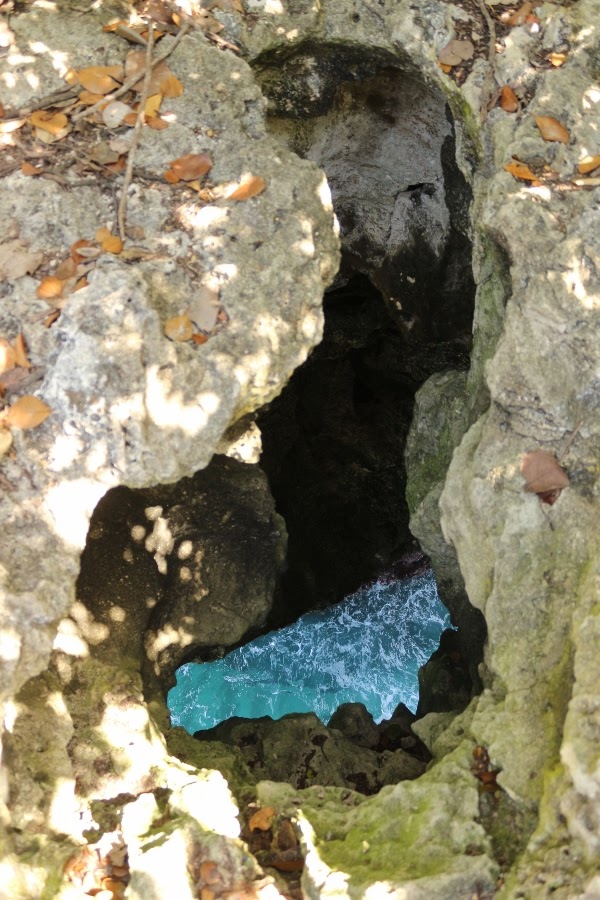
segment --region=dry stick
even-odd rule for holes
[[[496,51],[496,38],[495,25],[484,0],[477,0],[478,6],[486,22],[488,30],[488,59],[489,67],[484,80],[482,88],[481,109],[481,121],[484,123],[487,117],[489,100],[491,95],[492,81],[495,77]]]
[[[92,106],[71,117],[71,121],[75,123],[85,118],[114,100],[122,96],[134,87],[145,75],[145,69],[131,78],[118,89],[114,92],[105,96]],[[168,57],[173,52],[180,41],[190,31],[190,25],[184,24],[176,36],[171,44],[165,52],[152,61],[151,66],[153,68]]]
[[[118,208],[117,219],[120,238],[123,243],[126,237],[125,230],[125,224],[127,197],[128,188],[132,181],[135,152],[145,119],[145,107],[149,92],[150,83],[152,75],[152,52],[154,45],[154,28],[153,23],[149,22],[148,40],[146,50],[144,80],[134,129],[130,147],[128,152],[126,169],[121,190],[121,196]]]

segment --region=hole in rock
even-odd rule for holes
[[[183,726],[189,733],[210,728],[231,717],[258,718],[265,715],[277,720],[288,713],[313,712],[326,724],[341,704],[362,702],[377,722],[390,718],[401,702],[415,713],[418,701],[418,670],[438,647],[441,632],[450,625],[448,612],[439,599],[433,574],[428,570],[419,576],[391,582],[377,582],[363,588],[341,603],[322,611],[306,614],[290,626],[260,637],[213,662],[183,665],[177,672],[177,686],[170,691],[168,699],[173,724]]]

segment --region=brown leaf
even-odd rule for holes
[[[93,250],[93,255],[97,257],[99,254],[98,248],[94,247],[90,241],[82,239],[73,243],[70,249],[70,254],[74,262],[78,264],[84,260],[89,258],[89,254],[81,252],[80,251],[89,250]]]
[[[55,309],[45,317],[43,321],[43,327],[48,328],[60,317],[60,309]]]
[[[84,88],[92,93],[100,95],[105,95],[118,88],[123,80],[123,66],[98,66],[90,67],[77,71],[77,77]]]
[[[264,191],[266,187],[266,182],[262,177],[249,174],[243,176],[238,186],[234,188],[231,192],[226,192],[225,198],[236,201],[244,201],[258,195]]]
[[[518,110],[519,106],[518,98],[512,89],[506,84],[502,89],[500,99],[500,105],[503,110],[509,112],[514,112]]]
[[[78,95],[79,102],[85,105],[94,105],[103,98],[104,94],[99,94],[84,90]]]
[[[570,135],[566,128],[555,118],[546,116],[537,116],[535,119],[536,124],[544,140],[548,142],[559,142],[568,144],[570,141]]]
[[[207,342],[208,338],[205,334],[194,332],[191,337],[192,340],[195,345],[201,345]]]
[[[201,153],[190,153],[170,162],[170,170],[177,176],[179,180],[190,181],[200,177],[208,172],[212,166],[212,160],[207,154]]]
[[[186,342],[192,339],[194,331],[193,325],[187,314],[170,318],[164,325],[164,332],[167,337],[173,341],[178,342]]]
[[[0,245],[0,282],[7,280],[14,280],[27,274],[33,274],[43,261],[43,253],[29,251],[29,245],[24,241],[18,238],[6,242]]]
[[[163,96],[162,93],[157,93],[148,97],[144,106],[144,113],[147,118],[152,118],[157,116],[161,105]]]
[[[266,807],[261,809],[260,809],[252,815],[248,823],[250,831],[260,830],[265,831],[269,830],[277,812],[273,807]]]
[[[567,53],[563,52],[553,52],[549,54],[548,59],[552,65],[557,68],[562,66],[566,61],[568,57]]]
[[[72,277],[76,274],[77,266],[71,255],[65,260],[58,265],[54,274],[56,278],[64,281]]]
[[[454,66],[460,65],[463,62],[472,59],[474,54],[474,44],[469,40],[459,40],[453,39],[446,44],[438,54],[438,62],[443,65]]]
[[[159,131],[167,129],[169,126],[169,122],[164,120],[159,116],[148,118],[146,123],[151,129]]]
[[[168,99],[176,98],[182,95],[184,91],[183,83],[172,73],[161,80],[161,88],[163,96]]]
[[[533,7],[531,0],[527,0],[522,5],[522,6],[512,13],[505,13],[501,14],[500,18],[503,23],[513,27],[519,25],[525,24],[529,15],[531,14]]]
[[[96,233],[95,238],[100,244],[103,251],[115,254],[119,254],[123,248],[123,244],[120,237],[112,234],[112,233],[107,227],[100,227]]]
[[[180,178],[177,175],[172,169],[169,169],[164,172],[163,176],[166,181],[171,184],[175,184],[180,182]]]
[[[538,182],[538,176],[523,162],[517,160],[513,160],[509,163],[503,166],[503,168],[517,179],[527,181]]]
[[[31,369],[31,364],[28,359],[26,346],[23,333],[19,332],[14,342],[14,348],[16,361],[16,365],[27,369]]]
[[[6,339],[0,337],[0,375],[12,369],[16,364],[16,354],[14,349]]]
[[[600,155],[588,156],[581,160],[577,167],[579,172],[584,175],[589,173],[600,167]]]
[[[525,490],[539,495],[547,502],[555,502],[544,495],[564,489],[570,484],[569,479],[566,473],[552,454],[544,450],[535,450],[526,454],[521,463],[521,473],[525,480]]]
[[[34,176],[42,174],[44,171],[43,167],[37,167],[26,161],[23,161],[21,165],[21,173],[25,176]]]
[[[166,62],[162,61],[153,67],[149,83],[148,91],[149,95],[160,93],[164,94],[163,83],[169,83],[170,78],[174,77]],[[125,76],[127,80],[134,76],[145,72],[146,64],[146,50],[131,50],[127,55],[125,65]],[[132,89],[138,94],[142,92],[144,79],[142,77]]]
[[[4,420],[6,425],[11,428],[23,430],[34,428],[41,424],[52,412],[51,408],[37,397],[29,395],[24,395],[17,400],[9,409]]]
[[[68,125],[68,120],[66,114],[59,112],[52,112],[41,110],[36,110],[28,118],[31,124],[38,129],[40,129],[56,137],[65,131]]]
[[[61,297],[64,286],[64,281],[54,276],[45,276],[42,280],[36,291],[36,296],[41,299],[48,300],[53,300]]]

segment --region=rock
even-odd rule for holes
[[[268,716],[253,720],[234,717],[210,729],[196,732],[194,736],[201,744],[217,742],[238,748],[255,781],[265,780],[284,781],[301,790],[313,784],[345,786],[362,793],[375,794],[386,784],[395,784],[400,780],[417,778],[425,769],[424,762],[400,749],[393,752],[378,753],[350,740],[335,728],[329,729],[312,713],[288,714],[275,722]]]
[[[328,729],[335,729],[341,732],[345,738],[362,747],[373,748],[377,746],[380,738],[379,731],[371,715],[363,703],[344,703],[338,707],[327,724]]]
[[[448,629],[441,634],[439,647],[432,655],[427,663],[419,669],[419,702],[416,714],[417,720],[431,712],[461,711],[468,705],[472,695],[472,685],[467,662],[462,655],[460,635],[455,630]]]

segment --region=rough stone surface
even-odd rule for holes
[[[362,703],[347,703],[341,705],[334,713],[326,727],[337,729],[349,740],[358,745],[370,748],[375,747],[379,742],[379,732],[371,714]]]
[[[430,0],[383,5],[253,0],[248,15],[215,11],[256,67],[289,70],[299,110],[317,110],[332,81],[331,62],[343,52],[363,80],[373,67],[403,67],[446,96],[454,117],[458,164],[472,187],[473,271],[477,286],[472,357],[463,410],[457,408],[452,461],[418,499],[430,505],[420,533],[435,559],[440,539],[436,508],[439,489],[443,533],[454,547],[469,601],[486,618],[484,692],[446,730],[431,736],[436,761],[424,775],[363,798],[346,787],[296,787],[263,781],[256,787],[257,801],[299,821],[306,858],[302,889],[307,897],[369,897],[382,890],[404,900],[440,900],[472,896],[590,898],[598,891],[598,686],[599,502],[598,184],[578,184],[577,165],[585,154],[598,153],[599,0],[536,6],[537,23],[524,23],[496,37],[506,47],[489,70],[486,21],[476,10]],[[232,181],[249,169],[268,178],[266,192],[245,205],[221,200],[202,213],[193,195],[174,214],[170,189],[135,179],[128,214],[158,258],[132,266],[103,257],[86,289],[70,298],[56,326],[46,330],[29,321],[47,308],[34,297],[37,280],[26,274],[4,283],[0,330],[11,341],[23,327],[34,366],[43,368],[42,395],[56,410],[41,428],[15,435],[15,456],[3,458],[2,651],[7,733],[2,825],[8,825],[0,871],[1,888],[10,898],[72,897],[77,887],[66,882],[62,867],[85,844],[121,826],[131,844],[132,897],[164,893],[165,846],[173,848],[173,881],[183,898],[202,889],[192,864],[205,855],[240,875],[224,887],[243,891],[255,872],[237,841],[234,808],[222,777],[169,757],[159,727],[166,719],[159,694],[147,705],[139,669],[129,663],[142,637],[136,612],[107,659],[106,623],[71,601],[89,516],[104,491],[121,483],[143,487],[189,474],[206,465],[227,428],[274,396],[321,335],[320,293],[333,276],[337,253],[330,212],[319,197],[322,175],[268,136],[261,93],[246,64],[195,35],[182,43],[169,63],[188,89],[172,102],[177,119],[165,133],[144,130],[139,159],[157,184],[167,162],[192,149],[212,153],[215,181]],[[124,52],[90,12],[75,19],[38,3],[10,21],[17,43],[2,59],[2,77],[17,108],[63,86],[60,66],[114,63]],[[112,196],[93,182],[75,189],[55,181],[38,182],[15,172],[3,178],[0,202],[3,242],[25,241],[47,268],[114,215]],[[198,349],[169,343],[161,332],[165,319],[182,311],[204,277],[219,296],[230,322]],[[519,466],[524,453],[541,448],[557,456],[571,480],[552,506],[525,489]],[[461,87],[436,64],[440,49],[465,30],[478,33],[477,58]],[[506,83],[518,88],[522,106],[516,114],[488,108],[489,95]],[[569,143],[544,142],[534,122],[537,115],[559,117],[570,133]],[[527,185],[503,169],[515,156],[542,174],[540,185]],[[200,262],[193,274],[176,261],[191,248]],[[547,56],[565,48],[565,65],[551,67]],[[155,601],[152,569],[146,569],[144,587]],[[485,783],[498,785],[495,811]],[[50,649],[61,621],[57,650],[48,668]]]

